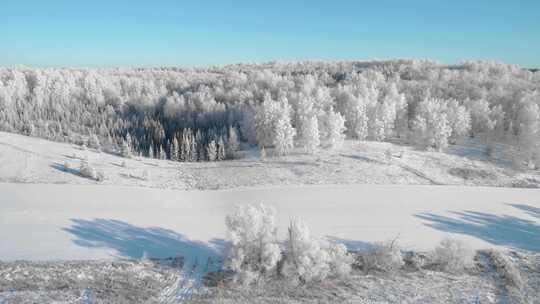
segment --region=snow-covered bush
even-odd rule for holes
[[[234,214],[226,216],[226,222],[228,237],[231,243],[231,247],[227,257],[226,264],[229,268],[238,274],[238,279],[243,283],[248,284],[256,280],[262,276],[271,275],[275,270],[278,262],[281,256],[281,251],[277,242],[277,230],[275,222],[275,210],[262,204],[258,206],[245,205],[247,206],[238,206]]]
[[[487,253],[491,259],[494,266],[497,272],[504,279],[505,283],[507,289],[515,288],[519,290],[523,289],[525,283],[523,278],[519,270],[509,258],[499,251],[493,250],[489,250]]]
[[[373,244],[372,246],[358,256],[358,262],[360,267],[366,272],[373,271],[380,271],[391,272],[401,268],[404,264],[404,262],[400,248],[394,240],[390,242],[382,242]]]
[[[348,254],[345,246],[339,244],[335,244],[320,240],[311,236],[309,229],[304,222],[299,219],[293,219],[290,224],[288,231],[287,245],[282,273],[285,277],[289,278],[292,282],[303,283],[324,280],[328,275],[337,276],[346,276],[351,270],[352,259]]]
[[[444,238],[439,244],[432,253],[432,259],[433,263],[445,271],[458,273],[474,266],[474,258],[475,254],[474,250],[464,242],[460,240],[449,238]]]
[[[80,165],[79,174],[84,177],[98,181],[100,181],[104,180],[104,175],[100,172],[99,172],[93,167],[89,164],[87,160],[82,160]]]
[[[321,243],[310,235],[309,229],[301,219],[293,219],[290,224],[288,231],[286,258],[282,272],[285,276],[294,280],[299,280],[301,283],[324,279],[329,274],[330,270],[328,252],[321,247]]]

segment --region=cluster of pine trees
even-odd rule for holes
[[[540,163],[540,73],[505,64],[482,62],[469,62],[450,66],[428,61],[395,60],[371,62],[320,62],[245,64],[197,69],[162,68],[142,69],[60,69],[0,68],[0,130],[37,136],[59,141],[79,142],[129,155],[139,154],[182,161],[213,161],[234,157],[241,143],[257,145],[262,149],[270,148],[278,155],[285,155],[295,148],[301,148],[307,153],[315,153],[318,149],[339,147],[345,138],[381,141],[400,138],[427,148],[441,149],[466,137],[479,138],[487,144],[503,143],[524,161]]]

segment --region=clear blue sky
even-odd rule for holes
[[[257,0],[245,1],[223,0],[217,1],[129,0],[2,0],[0,7],[0,66],[28,65],[33,66],[150,66],[173,65],[192,66],[243,62],[284,61],[313,59],[318,60],[413,58],[429,58],[453,64],[465,59],[482,59],[503,61],[529,67],[540,67],[540,0],[413,0],[331,1]]]

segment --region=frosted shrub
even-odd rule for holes
[[[380,271],[391,272],[397,270],[402,267],[404,263],[400,248],[394,241],[390,242],[380,243],[375,243],[367,252],[363,253],[360,257],[362,266],[365,272],[375,270]]]
[[[83,160],[80,165],[79,174],[84,177],[98,181],[102,181],[104,178],[103,174],[91,166],[89,164],[87,160]]]
[[[392,149],[389,148],[385,150],[384,155],[385,159],[387,162],[391,162],[393,157],[393,153]]]
[[[277,230],[275,222],[275,210],[261,204],[257,207],[249,205],[237,207],[235,213],[226,217],[226,224],[231,247],[225,264],[238,274],[239,280],[246,284],[256,280],[261,276],[270,274],[276,267],[281,255],[281,252],[277,243]]]
[[[312,237],[308,228],[303,221],[297,219],[293,219],[290,224],[288,234],[286,258],[281,274],[295,282],[305,283],[312,281],[319,281],[325,279],[328,275],[341,276],[347,275],[350,272],[351,258],[347,253],[346,249],[343,245],[331,244],[324,242]]]
[[[311,237],[309,229],[301,219],[295,219],[291,221],[289,228],[287,244],[287,256],[283,270],[283,274],[294,281],[307,282],[315,280],[322,280],[330,273],[329,260],[329,255],[321,246],[320,242]]]
[[[350,274],[353,261],[352,256],[348,254],[346,247],[342,244],[330,243],[328,248],[329,260],[330,272],[334,275],[340,277],[344,277]]]
[[[506,287],[507,289],[516,288],[520,290],[524,287],[525,283],[518,268],[513,264],[511,260],[502,253],[494,250],[489,250],[488,254],[492,261],[494,265],[496,270],[501,276],[505,281]]]
[[[473,260],[475,253],[467,244],[459,240],[448,238],[444,238],[439,244],[432,253],[433,262],[444,270],[450,272],[460,272],[468,268],[471,268],[474,264]]]

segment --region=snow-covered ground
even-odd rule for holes
[[[408,249],[425,250],[432,249],[441,238],[448,234],[464,239],[476,249],[493,246],[540,251],[540,192],[535,189],[518,189],[456,186],[364,185],[284,187],[208,191],[185,191],[113,186],[18,184],[0,183],[0,259],[5,260],[62,260],[127,258],[184,256],[200,263],[218,254],[215,249],[223,245],[225,234],[224,217],[232,212],[235,204],[264,203],[274,206],[278,213],[278,222],[281,233],[285,233],[289,219],[294,216],[303,218],[317,235],[335,239],[348,245],[350,249],[361,248],[365,242],[382,241],[398,237],[400,245]]]
[[[185,163],[145,158],[129,159],[88,149],[84,150],[79,146],[54,142],[0,131],[0,181],[9,182],[67,184],[90,184],[136,186],[169,189],[227,189],[240,187],[324,184],[422,184],[475,185],[517,187],[538,187],[540,183],[540,171],[515,170],[503,157],[491,161],[487,159],[485,146],[470,142],[465,145],[452,146],[444,152],[428,152],[411,147],[389,143],[346,141],[345,146],[337,151],[322,150],[313,156],[298,152],[286,157],[268,158],[262,161],[256,151],[246,151],[245,157],[232,161]],[[104,173],[105,181],[97,182],[80,176],[75,172],[86,157],[91,166]],[[76,170],[63,170],[66,163]],[[392,153],[392,158],[385,155],[389,149]]]
[[[256,151],[246,151],[246,157],[237,160],[211,163],[183,163],[143,158],[129,159],[76,146],[0,132],[0,275],[0,302],[64,301],[84,298],[88,287],[105,299],[130,299],[131,293],[117,293],[122,287],[106,287],[100,278],[108,268],[118,269],[118,284],[134,289],[144,286],[149,297],[178,300],[190,294],[201,281],[201,276],[219,264],[226,246],[225,217],[238,204],[265,203],[276,208],[280,238],[284,236],[291,217],[303,218],[315,235],[343,243],[351,250],[363,249],[368,243],[396,239],[404,250],[429,251],[443,238],[449,236],[464,240],[475,249],[492,247],[530,252],[518,259],[523,274],[529,275],[528,285],[538,282],[538,253],[540,249],[540,191],[532,188],[540,185],[540,174],[536,171],[518,171],[502,158],[488,161],[483,146],[473,142],[452,147],[443,152],[428,152],[397,144],[348,141],[340,151],[322,151],[314,156],[298,153],[285,157],[260,160]],[[353,284],[342,282],[335,286],[322,286],[313,301],[347,299],[353,294],[361,301],[368,299],[393,303],[414,299],[427,302],[469,302],[475,299],[490,303],[500,298],[498,283],[483,273],[452,275],[433,271],[409,273],[406,269],[393,280],[377,275],[354,274]],[[155,269],[142,258],[169,258],[182,259],[183,271],[170,274],[169,270]],[[77,170],[83,158],[104,175],[106,179],[99,182],[79,176]],[[141,269],[152,276],[130,279],[131,273]],[[303,290],[288,295],[305,301]],[[76,277],[65,284],[61,279],[64,275]],[[107,262],[130,258],[121,265]],[[269,297],[268,304],[274,295],[270,292],[256,297]],[[49,262],[12,262],[16,260],[45,261]],[[96,264],[82,260],[101,260]],[[65,170],[66,163],[74,170]]]

